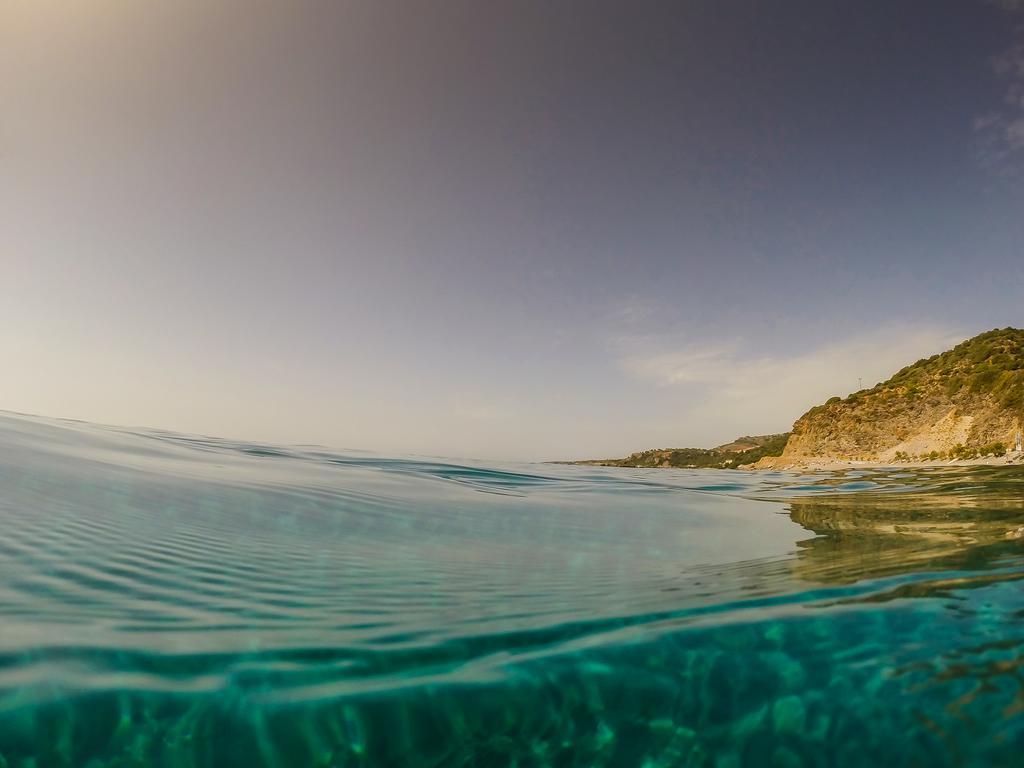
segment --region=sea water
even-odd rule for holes
[[[311,447],[281,447],[3,414],[0,418],[0,766],[754,766],[1009,765],[1024,762],[1024,472],[1018,467],[794,474],[604,468],[392,458]]]

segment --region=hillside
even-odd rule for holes
[[[755,436],[745,436],[737,438],[729,443],[724,444],[716,447],[710,450],[718,452],[745,452],[771,444],[775,445],[779,443],[780,438],[788,436],[788,433],[784,434],[778,434]]]
[[[886,381],[843,398],[835,397],[813,408],[797,420],[781,457],[761,461],[758,466],[779,466],[825,460],[902,461],[916,459],[970,459],[990,454],[999,455],[1012,446],[1024,416],[1024,331],[1008,327],[983,333],[945,352],[907,366]]]
[[[659,468],[734,468],[754,463],[766,457],[778,456],[786,444],[788,433],[772,435],[756,436],[745,436],[713,449],[688,448],[653,449],[634,453],[623,459],[611,459],[580,461],[571,463],[588,465]]]

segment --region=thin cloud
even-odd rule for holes
[[[668,385],[702,383],[708,384],[719,383],[731,377],[731,373],[737,369],[736,344],[715,347],[695,347],[626,357],[621,362],[623,369],[637,378],[649,380],[660,385]]]
[[[1015,43],[992,59],[991,65],[994,75],[1007,82],[1002,107],[975,118],[972,125],[974,134],[975,152],[980,164],[995,174],[1015,176],[1021,172],[1021,156],[1024,152],[1024,25],[1016,30],[1017,39]],[[1002,7],[1012,11],[1024,9],[1024,0],[1013,0],[996,3]]]
[[[786,355],[759,355],[737,343],[685,347],[622,356],[620,366],[627,374],[662,387],[679,387],[682,407],[673,417],[685,425],[691,434],[723,434],[784,430],[803,412],[833,395],[845,395],[857,389],[859,381],[868,388],[916,360],[943,351],[967,336],[947,329],[927,327],[911,328],[901,327],[879,331]]]
[[[663,302],[652,298],[640,296],[630,296],[620,301],[612,307],[608,316],[608,321],[612,327],[635,328],[656,324],[660,319],[664,319],[670,316],[670,308]]]

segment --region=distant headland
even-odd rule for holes
[[[787,443],[789,433],[741,437],[729,443],[713,448],[681,448],[653,449],[637,452],[623,459],[601,459],[566,462],[571,464],[649,468],[737,468],[755,463],[765,458],[780,456]]]
[[[1006,328],[984,332],[944,352],[910,364],[885,381],[842,398],[835,397],[810,409],[796,421],[790,433],[743,438],[712,449],[686,448],[640,451],[622,459],[593,460],[571,463],[608,466],[765,469],[826,468],[844,465],[941,464],[999,464],[1024,462],[1021,431],[1024,420],[1024,330]]]

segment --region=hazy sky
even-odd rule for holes
[[[829,0],[629,2],[206,0],[0,0],[0,409],[247,438],[396,452],[525,459],[619,455],[641,448],[715,444],[744,433],[785,430],[811,404],[884,378],[901,366],[985,329],[1024,324],[1024,2],[969,0]]]

